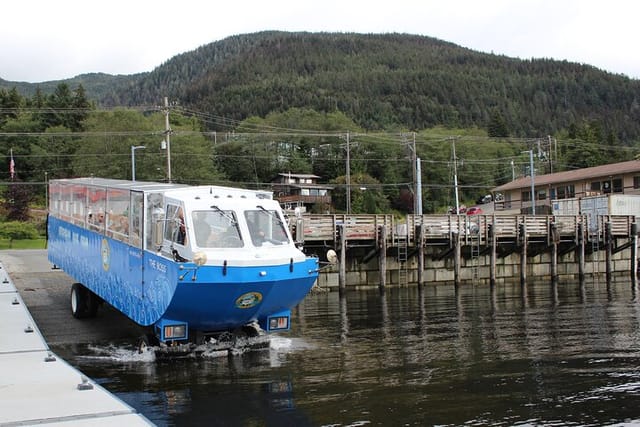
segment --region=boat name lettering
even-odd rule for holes
[[[129,255],[135,258],[140,259],[142,256],[142,254],[140,250],[134,249],[129,249]]]
[[[151,259],[150,261],[149,259],[150,266],[154,269],[161,272],[166,273],[167,271],[167,265],[156,261],[156,260]]]

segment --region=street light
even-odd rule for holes
[[[144,146],[131,146],[131,154],[132,174],[132,181],[134,181],[136,180],[135,173],[135,150],[138,149],[144,149],[147,147],[143,145]]]

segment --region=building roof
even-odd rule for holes
[[[610,164],[549,174],[534,176],[534,182],[535,186],[543,186],[580,181],[595,178],[619,176],[623,174],[634,173],[640,173],[640,160],[632,160],[632,161]],[[530,176],[526,176],[494,188],[493,192],[498,192],[531,187],[531,180]]]
[[[302,189],[321,189],[332,190],[336,187],[332,185],[322,184],[287,184],[275,183],[274,182],[273,187],[279,187],[277,188],[284,187]]]
[[[282,176],[285,177],[297,178],[312,179],[318,179],[321,177],[313,174],[306,174],[286,173],[278,173],[278,177]]]

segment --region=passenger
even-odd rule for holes
[[[123,234],[127,235],[129,231],[129,222],[127,217],[125,216],[120,216],[119,221],[119,231]]]
[[[186,227],[184,218],[184,214],[182,208],[178,208],[177,216],[178,222],[178,230],[176,239],[176,243],[180,244],[181,245],[185,245],[187,240],[186,233]]]

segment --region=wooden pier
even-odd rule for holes
[[[428,281],[425,277],[425,269],[434,268],[452,270],[455,285],[469,280],[493,283],[497,280],[514,279],[516,271],[498,273],[500,260],[516,256],[519,279],[525,283],[528,273],[538,277],[540,270],[532,267],[538,264],[549,265],[543,274],[555,282],[559,276],[569,274],[581,280],[588,274],[600,274],[600,264],[604,263],[607,281],[615,274],[626,273],[635,281],[637,268],[637,228],[634,216],[605,215],[596,217],[581,216],[525,215],[409,215],[400,219],[390,215],[305,215],[292,223],[292,231],[296,239],[306,250],[321,256],[329,247],[339,252],[339,287],[342,291],[347,285],[349,271],[356,271],[376,257],[380,288],[389,281],[388,263],[394,261],[397,273],[391,283],[416,282],[419,286]],[[628,249],[628,262],[620,262],[614,256]],[[576,268],[558,269],[562,264],[570,264]],[[588,271],[587,264],[595,261],[599,263]],[[445,261],[440,268],[437,261]]]

